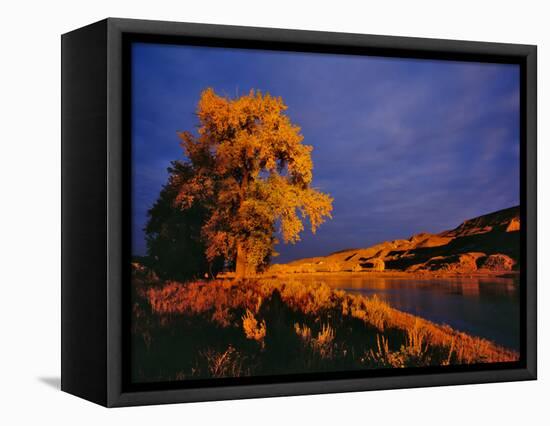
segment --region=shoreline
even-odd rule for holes
[[[515,278],[520,276],[520,271],[486,271],[464,272],[434,272],[430,271],[418,272],[394,271],[389,270],[387,271],[363,271],[311,272],[281,272],[273,273],[267,272],[250,277],[250,279],[296,278],[319,277],[346,277],[393,278],[408,278],[423,279],[446,278]],[[217,275],[217,279],[234,279],[234,273],[225,273]]]

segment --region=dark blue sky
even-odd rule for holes
[[[330,253],[344,248],[365,247],[381,241],[407,237],[420,232],[437,232],[457,226],[464,219],[519,204],[519,66],[511,65],[404,59],[144,44],[133,45],[132,133],[133,177],[133,254],[145,254],[144,228],[147,210],[151,207],[167,177],[166,169],[171,160],[183,158],[176,131],[197,129],[197,121],[194,114],[201,91],[208,87],[232,97],[257,89],[283,98],[288,107],[287,114],[301,128],[305,143],[313,146],[314,186],[334,197],[333,219],[322,225],[314,236],[307,230],[296,245],[279,245],[277,262]]]

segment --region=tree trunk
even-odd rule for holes
[[[235,279],[246,279],[250,274],[250,266],[248,261],[246,249],[244,248],[243,244],[239,242],[237,245],[236,268],[235,273]]]

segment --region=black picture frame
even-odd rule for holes
[[[536,219],[537,46],[525,45],[383,36],[182,23],[110,18],[62,35],[62,383],[62,390],[108,407],[137,405],[308,394],[496,382],[536,379],[536,299],[537,286]],[[520,64],[521,88],[520,146],[521,204],[521,361],[512,365],[487,364],[483,366],[419,369],[371,374],[325,374],[271,378],[207,380],[185,384],[180,383],[133,386],[128,380],[129,291],[130,238],[129,221],[130,144],[129,137],[130,105],[129,42],[138,41],[276,50],[341,53],[351,54]]]

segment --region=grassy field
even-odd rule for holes
[[[133,381],[140,382],[267,375],[368,369],[416,367],[517,361],[519,354],[487,341],[394,309],[376,297],[368,297],[331,289],[321,283],[299,284],[290,279],[261,279],[244,281],[172,282],[159,282],[144,271],[135,270],[133,279],[132,362]]]

